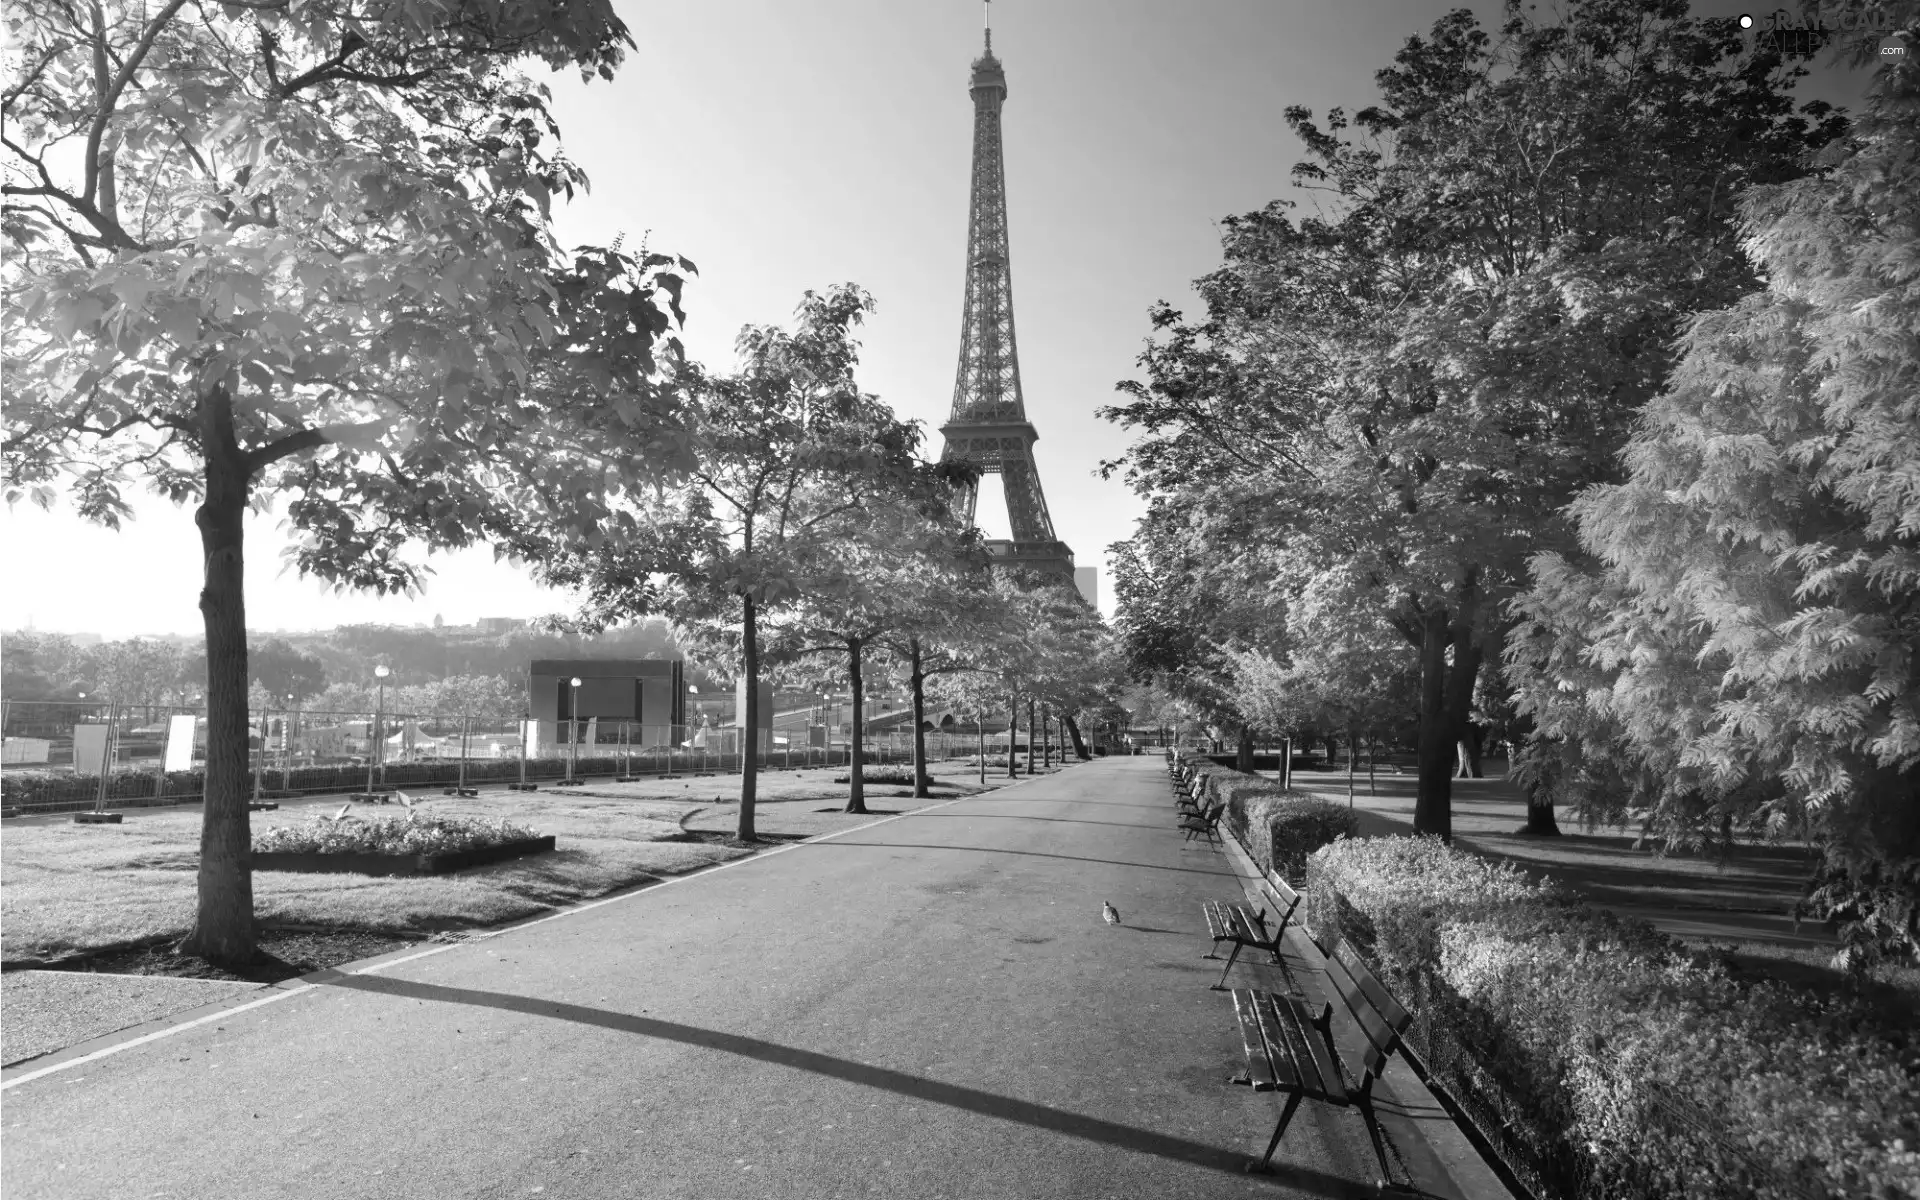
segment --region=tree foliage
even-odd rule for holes
[[[1162,337],[1141,358],[1147,380],[1122,384],[1128,400],[1105,414],[1148,435],[1123,461],[1136,490],[1219,511],[1260,513],[1257,536],[1211,543],[1220,557],[1279,544],[1306,561],[1352,566],[1372,603],[1420,654],[1422,719],[1416,828],[1446,835],[1455,742],[1468,733],[1482,661],[1505,637],[1500,601],[1524,582],[1528,559],[1545,547],[1573,543],[1562,508],[1581,488],[1605,480],[1635,412],[1656,390],[1672,358],[1666,346],[1686,314],[1726,303],[1757,283],[1734,238],[1731,207],[1738,188],[1790,179],[1842,125],[1823,104],[1793,109],[1790,69],[1775,51],[1749,53],[1732,21],[1690,18],[1682,0],[1580,0],[1550,20],[1515,2],[1495,38],[1460,9],[1408,44],[1377,77],[1382,102],[1353,116],[1288,109],[1287,120],[1309,151],[1295,178],[1330,194],[1330,215],[1295,220],[1283,202],[1225,222],[1225,265],[1198,283],[1208,315],[1194,324],[1163,304],[1152,315]]]
[[[858,388],[856,326],[873,304],[868,294],[851,284],[803,297],[792,329],[748,325],[736,341],[741,368],[731,375],[717,375],[689,362],[676,371],[673,386],[682,397],[695,458],[682,484],[630,496],[607,516],[587,544],[539,531],[520,540],[524,554],[550,582],[579,591],[581,624],[590,628],[664,612],[688,634],[691,649],[712,661],[736,664],[747,685],[746,728],[757,729],[762,622],[816,597],[846,597],[857,590],[857,572],[842,555],[849,525],[912,492],[924,468],[917,456],[919,427],[898,421],[886,404]],[[738,836],[754,841],[755,763],[749,754],[743,778]]]
[[[197,509],[205,571],[209,736],[198,917],[184,949],[236,962],[254,954],[245,782],[247,745],[243,517],[249,507],[285,497],[295,566],[344,585],[405,590],[418,576],[403,550],[416,539],[435,549],[507,534],[526,511],[591,524],[608,495],[684,457],[671,405],[653,385],[656,349],[678,311],[681,262],[590,248],[563,254],[548,226],[552,198],[586,182],[558,150],[544,90],[515,70],[523,59],[608,77],[632,41],[604,0],[474,5],[408,0],[368,9],[334,0],[229,5],[26,2],[7,11],[13,66],[3,99],[5,272],[6,496],[50,505],[63,479],[81,516],[115,526],[131,512],[123,491],[139,483]]]
[[[1763,291],[1692,321],[1668,387],[1647,409],[1622,460],[1626,481],[1589,490],[1573,507],[1585,556],[1545,554],[1535,563],[1536,585],[1515,606],[1523,621],[1509,670],[1545,741],[1537,750],[1539,779],[1595,815],[1644,806],[1654,829],[1679,845],[1748,828],[1783,834],[1809,830],[1826,846],[1828,873],[1814,899],[1822,910],[1853,918],[1857,946],[1913,945],[1920,927],[1920,416],[1920,72],[1908,65],[1883,67],[1856,135],[1829,150],[1823,175],[1749,191],[1741,202],[1743,244],[1768,284]]]

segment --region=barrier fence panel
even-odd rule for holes
[[[249,713],[248,792],[258,800],[416,788],[470,789],[521,783],[539,785],[575,779],[739,772],[747,740],[737,728],[602,721],[550,722],[462,715],[307,710],[298,707],[262,708]],[[205,707],[101,702],[5,701],[3,714],[4,756],[0,761],[0,804],[9,812],[66,812],[88,808],[193,803],[203,800],[207,729]],[[851,750],[844,732],[818,725],[777,731],[758,739],[756,760],[762,768],[848,768]],[[869,732],[862,742],[868,767],[911,764],[912,731]],[[973,735],[926,734],[928,760],[974,757]],[[1004,762],[1005,733],[995,739]]]

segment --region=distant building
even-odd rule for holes
[[[475,626],[480,634],[488,636],[499,636],[524,627],[528,624],[525,619],[504,617],[484,617],[477,620]]]
[[[1098,569],[1087,565],[1074,568],[1074,582],[1085,602],[1092,608],[1098,609],[1097,585]]]
[[[103,637],[100,633],[86,632],[70,633],[63,635],[76,647],[86,648],[100,645],[103,641]]]
[[[574,720],[583,728],[589,720],[597,720],[596,740],[617,741],[620,723],[630,723],[634,745],[659,745],[684,740],[686,689],[681,660],[533,660],[529,670],[528,716],[540,723],[538,738],[542,744],[566,743],[563,726]],[[582,680],[577,690],[571,685],[574,678]]]

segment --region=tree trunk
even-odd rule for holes
[[[1236,752],[1235,766],[1237,770],[1249,774],[1254,773],[1254,739],[1251,727],[1243,724],[1240,728]]]
[[[750,595],[743,595],[743,670],[746,682],[746,727],[749,738],[756,733],[759,725],[759,657],[755,603]],[[755,824],[755,804],[757,796],[757,770],[756,755],[743,755],[743,768],[737,836],[741,842],[757,842]]]
[[[257,956],[257,946],[251,881],[252,859],[247,787],[249,747],[248,689],[243,543],[249,484],[247,467],[234,435],[229,392],[218,384],[202,400],[206,494],[195,516],[201,535],[205,571],[200,603],[206,640],[208,729],[196,920],[178,950],[228,967],[247,964]]]
[[[1072,744],[1076,758],[1080,761],[1088,761],[1092,756],[1086,745],[1082,734],[1073,718],[1063,714],[1061,722]]]
[[[1043,766],[1051,768],[1050,717],[1043,708],[1040,713],[1040,729]]]
[[[852,814],[865,814],[863,769],[864,763],[864,698],[862,664],[862,639],[855,637],[847,639],[849,651],[849,671],[854,719],[850,742],[850,793],[845,812]]]
[[[930,798],[930,775],[926,759],[924,676],[922,669],[922,653],[919,639],[910,639],[910,679],[911,703],[913,726],[914,797],[919,798]]]
[[[978,715],[976,719],[976,760],[978,771],[978,784],[984,788],[986,776],[984,745],[984,715]]]
[[[1373,731],[1369,729],[1366,738],[1366,744],[1369,760],[1369,787],[1371,796],[1377,796],[1377,780],[1376,776],[1377,762],[1377,743],[1373,735]]]
[[[1530,792],[1527,799],[1526,823],[1520,832],[1527,834],[1546,836],[1561,836],[1561,831],[1557,824],[1554,804],[1549,794],[1542,791]]]
[[[1350,809],[1354,806],[1355,795],[1355,774],[1358,739],[1357,733],[1350,730],[1347,742],[1348,774],[1347,786]]]
[[[1017,757],[1017,729],[1018,705],[1017,694],[1010,693],[1009,699],[1010,707],[1008,766],[1008,779],[1018,778]]]
[[[1454,741],[1447,702],[1447,666],[1446,659],[1448,624],[1444,613],[1429,613],[1422,628],[1419,732],[1417,744],[1418,776],[1414,823],[1416,833],[1436,835],[1451,840],[1450,804]]]
[[[1036,720],[1036,701],[1030,697],[1028,701],[1029,731],[1029,752],[1027,758],[1027,772],[1030,777],[1036,773],[1032,755],[1033,749],[1038,748],[1035,738],[1035,732],[1038,727]]]
[[[1471,722],[1473,692],[1482,655],[1475,637],[1479,603],[1479,568],[1468,566],[1460,582],[1451,613],[1443,609],[1427,613],[1421,627],[1421,715],[1418,745],[1419,779],[1415,810],[1415,832],[1451,839],[1451,784],[1459,740]],[[1451,668],[1446,653],[1452,648]]]

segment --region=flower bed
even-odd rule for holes
[[[1182,760],[1205,777],[1209,802],[1226,801],[1226,821],[1243,840],[1258,865],[1274,869],[1295,883],[1305,878],[1307,857],[1320,847],[1355,832],[1356,822],[1350,810],[1320,798],[1290,795],[1276,782],[1217,765],[1205,756],[1189,754]]]
[[[438,874],[554,849],[555,839],[502,820],[449,817],[424,817],[410,813],[406,818],[331,821],[319,816],[299,827],[271,827],[254,837],[254,868],[260,870],[383,875]]]
[[[1347,937],[1416,1016],[1410,1043],[1521,1176],[1544,1195],[1591,1197],[1920,1197],[1920,1063],[1906,1031],[1876,1028],[1865,1006],[1816,1000],[1776,984],[1744,985],[1651,928],[1586,906],[1506,863],[1498,866],[1432,838],[1393,838],[1337,841],[1311,856],[1305,922],[1323,945]]]
[[[534,830],[505,821],[475,818],[413,815],[333,821],[319,815],[298,826],[271,826],[253,835],[253,853],[420,855],[452,854],[538,837]]]

